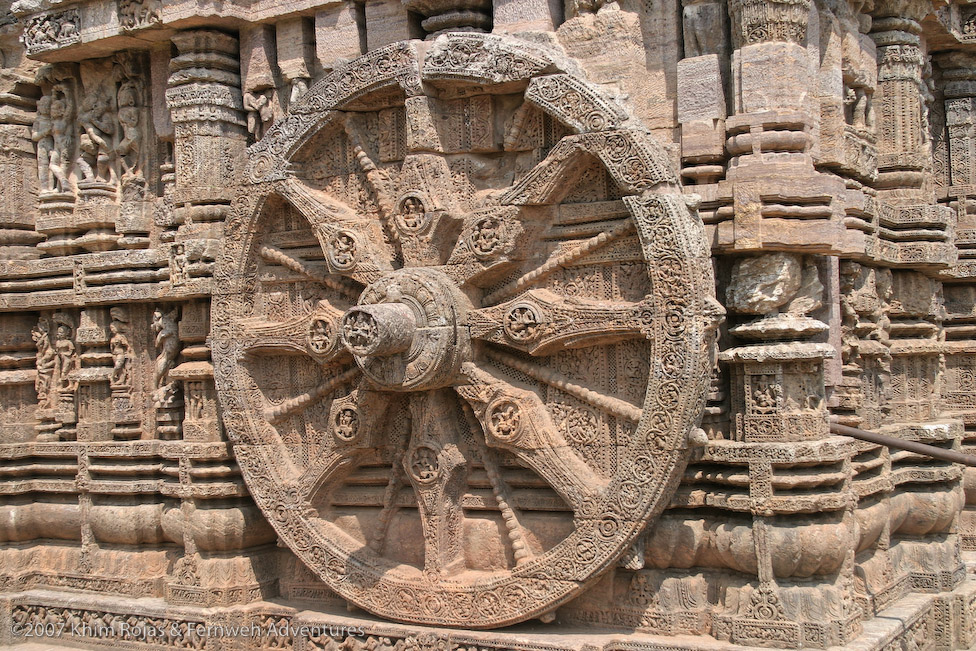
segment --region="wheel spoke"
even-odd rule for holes
[[[319,402],[338,387],[351,381],[360,373],[358,367],[352,367],[322,383],[312,390],[290,399],[272,408],[264,409],[264,417],[270,424],[277,424]]]
[[[488,208],[471,212],[464,217],[462,230],[450,254],[445,270],[458,284],[468,284],[480,287],[488,287],[501,281],[525,255],[526,245],[525,230],[518,218],[520,209],[506,206]]]
[[[467,401],[481,424],[487,445],[510,452],[552,486],[579,516],[584,513],[586,504],[595,500],[603,493],[606,483],[568,443],[553,422],[546,407],[535,393],[518,388],[500,378],[469,363],[465,365],[463,372],[469,383],[455,387],[458,394]]]
[[[512,355],[495,350],[488,350],[486,354],[490,360],[523,373],[528,376],[573,396],[604,412],[633,423],[639,422],[642,412],[640,408],[622,399],[597,392],[587,388],[544,366],[522,360]]]
[[[448,576],[463,571],[465,567],[463,544],[463,513],[460,500],[464,492],[468,463],[459,446],[459,435],[457,431],[455,401],[449,390],[442,389],[411,396],[410,407],[412,425],[410,443],[403,458],[403,466],[418,498],[418,508],[421,515],[425,545],[425,573],[431,577]]]
[[[505,345],[536,355],[550,354],[568,348],[577,348],[609,343],[650,334],[648,327],[653,317],[653,305],[650,301],[632,302],[613,302],[584,299],[567,299],[547,290],[530,290],[517,298],[493,307],[474,310],[467,315],[471,338]]]
[[[381,444],[376,426],[382,422],[390,403],[387,397],[378,392],[368,390],[362,382],[359,387],[346,396],[333,400],[331,404],[327,432],[323,434],[322,451],[314,458],[298,480],[299,489],[304,498],[310,499],[315,495],[331,493],[333,488]],[[340,385],[340,378],[352,379],[354,375],[351,370],[336,378],[329,391]]]
[[[481,305],[492,305],[518,294],[547,277],[561,268],[578,260],[592,252],[616,240],[636,232],[636,227],[633,221],[628,220],[610,230],[585,240],[570,250],[555,254],[539,267],[523,275],[514,281],[491,293],[484,297]]]
[[[305,354],[310,356],[322,365],[333,363],[348,357],[347,352],[340,342],[338,333],[343,311],[325,300],[321,300],[310,314],[296,316],[286,321],[269,321],[259,317],[245,320],[241,325],[240,335],[243,348],[247,356],[270,354]]]
[[[379,169],[367,152],[366,148],[367,138],[363,132],[364,126],[361,122],[361,117],[351,112],[346,118],[344,125],[345,131],[350,142],[353,146],[357,164],[364,174],[367,184],[370,188],[375,198],[380,218],[386,235],[396,248],[396,255],[402,260],[402,253],[398,231],[392,222],[392,218],[395,208],[391,190],[392,183],[387,175]]]
[[[341,276],[323,274],[312,268],[304,261],[277,248],[270,246],[262,246],[259,250],[259,254],[267,262],[283,266],[312,280],[339,292],[348,298],[355,300],[359,294],[359,290],[351,285]]]
[[[516,566],[529,560],[535,555],[525,536],[519,512],[511,496],[509,488],[502,475],[495,453],[487,447],[482,447],[480,456],[508,533],[509,540]],[[463,403],[465,414],[473,429],[480,429],[480,424],[470,404]]]
[[[369,539],[369,546],[378,553],[383,553],[386,539],[392,519],[400,509],[397,499],[405,483],[404,471],[402,464],[394,463],[391,469],[391,473],[386,487],[384,491],[382,507],[377,520],[377,524]],[[394,457],[401,458],[405,454],[405,449],[400,449]]]
[[[382,226],[374,220],[365,219],[341,203],[293,178],[280,182],[277,188],[280,194],[305,216],[312,226],[325,254],[325,258],[331,272],[354,279],[364,284],[374,281],[383,273],[392,269],[393,254],[384,243]]]

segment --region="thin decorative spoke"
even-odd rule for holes
[[[262,246],[259,250],[260,256],[268,262],[283,266],[312,280],[322,284],[341,293],[345,296],[354,300],[358,297],[359,291],[348,283],[343,277],[330,274],[322,274],[308,266],[306,262],[277,248],[269,246]]]
[[[636,227],[632,219],[609,230],[584,241],[572,249],[556,255],[549,259],[539,267],[484,297],[482,305],[492,305],[518,294],[534,284],[539,282],[561,268],[616,240],[636,232]]]
[[[358,376],[360,372],[359,367],[353,367],[322,383],[312,390],[290,399],[272,408],[264,409],[264,417],[270,424],[277,424],[319,402],[338,387],[350,382]]]
[[[502,476],[495,454],[488,447],[483,447],[481,451],[481,460],[490,483],[492,487],[492,491],[506,527],[516,566],[531,559],[534,555],[524,534],[524,530],[521,524],[519,514],[510,494],[509,488]],[[474,412],[469,404],[463,402],[463,409],[471,427],[481,429]]]
[[[398,256],[402,257],[399,233],[392,221],[392,217],[395,209],[394,200],[390,197],[389,186],[389,178],[379,170],[377,166],[367,153],[365,147],[366,140],[362,134],[360,125],[356,123],[357,116],[350,114],[344,124],[346,133],[354,149],[357,163],[365,175],[367,183],[375,198],[380,218],[387,236],[397,249]]]
[[[594,391],[574,382],[553,370],[535,363],[522,360],[510,354],[495,350],[487,350],[486,355],[490,360],[508,367],[575,397],[604,412],[634,423],[639,422],[642,412],[640,408],[624,400]]]

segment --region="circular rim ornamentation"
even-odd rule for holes
[[[308,207],[313,191],[290,200],[290,163],[321,129],[334,128],[334,112],[377,93],[388,99],[409,85],[409,95],[444,84],[524,88],[556,65],[544,50],[507,36],[451,33],[430,44],[422,61],[417,43],[395,43],[354,60],[311,88],[293,109],[307,118],[273,126],[253,150],[260,176],[286,180],[254,182],[235,202],[237,225],[227,239],[214,275],[212,350],[224,423],[248,490],[283,542],[338,595],[379,616],[410,623],[492,629],[543,615],[580,594],[616,562],[668,503],[687,461],[686,436],[703,412],[716,315],[709,253],[701,223],[682,197],[666,152],[646,131],[620,128],[568,136],[551,148],[547,161],[492,195],[515,219],[525,207],[558,203],[559,181],[587,156],[600,161],[620,186],[632,230],[626,231],[651,291],[643,301],[662,317],[640,325],[635,338],[650,362],[646,390],[635,402],[597,394],[569,380],[561,368],[539,366],[525,349],[505,350],[502,318],[521,297],[493,286],[481,293],[504,296],[483,306],[464,303],[477,290],[445,290],[447,272],[383,266],[382,255],[395,236],[382,240],[382,225],[367,235],[346,218],[329,223],[335,204],[319,211]],[[544,456],[553,473],[532,469],[569,504],[573,530],[548,548],[537,549],[511,567],[481,570],[456,569],[450,546],[425,548],[424,567],[402,562],[352,535],[316,510],[323,488],[348,460],[368,460],[370,447],[383,444],[373,422],[389,423],[395,400],[410,404],[410,418],[423,424],[423,437],[404,447],[397,464],[417,496],[418,515],[440,535],[451,535],[453,486],[463,486],[469,459],[460,448],[468,444],[455,430],[465,418],[485,429],[472,435],[494,443],[481,460],[487,469],[494,456],[514,457],[512,466],[532,467],[532,454]],[[263,224],[286,201],[309,221],[321,241],[326,265],[297,260],[288,268],[302,270],[306,282],[314,284],[327,264],[330,277],[324,286],[341,314],[351,306],[392,301],[415,307],[419,325],[407,358],[463,336],[480,337],[469,356],[452,357],[434,378],[397,390],[377,387],[339,344],[312,362],[300,395],[268,404],[261,374],[278,372],[273,359],[261,365],[248,360],[254,317],[267,318],[254,295],[261,283]],[[633,432],[620,439],[616,465],[598,472],[560,433],[542,393],[560,391]],[[564,124],[580,123],[612,102],[580,78],[571,85],[572,101],[564,101],[556,82],[537,107]],[[333,433],[303,469],[296,466],[295,447],[284,435],[315,423]],[[509,256],[535,278],[573,267]],[[288,324],[287,345],[312,351],[310,324],[300,329]],[[457,267],[491,271],[494,261],[479,261],[468,240]],[[402,233],[405,256],[425,253]],[[483,333],[473,315],[495,320]],[[444,516],[435,518],[421,509],[445,506]],[[434,564],[426,553],[432,549],[449,556]],[[509,381],[485,370],[503,366]],[[667,269],[658,270],[656,259],[668,257]],[[463,209],[484,214],[482,204]],[[375,282],[391,278],[381,293]],[[578,304],[563,301],[564,309],[579,309]]]

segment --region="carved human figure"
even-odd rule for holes
[[[608,0],[567,0],[566,7],[566,14],[567,18],[589,13],[594,14],[598,12],[604,5],[615,4]]]
[[[79,150],[76,165],[80,173],[82,180],[95,180],[97,176],[95,169],[97,162],[98,147],[91,139],[87,133],[83,132],[79,138]]]
[[[517,341],[522,341],[529,340],[535,337],[538,333],[540,324],[538,315],[532,307],[525,305],[520,305],[515,307],[506,315],[505,330],[511,337]]]
[[[243,94],[243,105],[247,113],[247,129],[253,135],[255,140],[260,140],[273,120],[273,108],[272,104],[273,94],[273,89],[268,89],[261,91],[248,91]]]
[[[178,243],[173,246],[170,251],[171,257],[171,284],[178,285],[184,284],[187,280],[187,267],[188,261],[184,244]]]
[[[476,253],[486,255],[492,253],[498,245],[500,241],[500,231],[499,224],[495,219],[482,219],[476,226],[473,232],[471,244]]]
[[[873,92],[861,80],[861,76],[852,72],[845,71],[844,78],[844,93],[845,117],[848,124],[860,129],[872,128],[874,119]]]
[[[139,126],[140,120],[138,85],[131,81],[122,83],[117,96],[118,106],[118,120],[122,130],[122,138],[116,149],[123,167],[123,171],[127,174],[137,174],[139,170],[139,156],[142,139]]]
[[[38,399],[38,408],[42,410],[51,408],[50,396],[56,364],[56,354],[51,342],[49,321],[42,317],[32,331],[32,336],[36,349],[36,360],[35,364],[37,372],[35,380],[35,388]]]
[[[853,363],[857,351],[858,337],[855,331],[858,321],[858,315],[853,303],[852,298],[860,268],[856,263],[845,261],[840,264],[839,278],[840,294],[839,302],[842,324],[841,340],[842,344],[842,361],[845,366]]]
[[[775,411],[777,403],[777,395],[779,387],[772,385],[767,385],[754,388],[753,399],[756,412],[762,414],[767,414]]]
[[[503,439],[511,437],[518,429],[521,418],[520,409],[515,403],[505,403],[494,410],[490,415],[490,428],[495,435]]]
[[[354,263],[356,259],[356,243],[352,236],[341,232],[333,239],[333,259],[336,263],[344,268]]]
[[[158,11],[158,2],[151,0],[120,0],[119,7],[120,22],[125,29],[132,29],[151,25],[160,22]]]
[[[69,391],[75,389],[76,381],[71,378],[71,374],[76,368],[78,364],[77,348],[73,340],[73,328],[62,320],[57,327],[54,345],[56,355],[55,364],[55,375],[58,388],[63,391]]]
[[[327,321],[321,319],[317,319],[311,323],[309,331],[309,346],[312,351],[316,353],[324,353],[328,351],[332,344],[332,329]]]
[[[178,308],[166,313],[160,308],[156,308],[153,315],[152,330],[155,336],[155,344],[157,351],[157,355],[154,376],[154,383],[155,389],[154,398],[157,404],[163,404],[173,393],[174,387],[170,386],[168,374],[175,366],[179,350],[178,328],[177,324]]]
[[[355,438],[358,427],[358,416],[355,410],[351,409],[343,409],[338,413],[335,431],[336,435],[342,440],[347,441]]]
[[[51,107],[52,99],[49,95],[45,95],[37,101],[37,111],[32,130],[32,140],[36,143],[37,153],[37,170],[39,183],[41,191],[49,191],[54,189],[53,182],[50,171],[51,157],[54,147],[51,114]]]
[[[291,85],[289,101],[289,105],[293,104],[301,98],[308,90],[309,78],[299,77],[292,80]]]
[[[79,123],[82,128],[82,134],[79,148],[82,152],[79,157],[79,166],[83,176],[110,183],[116,182],[112,160],[114,156],[111,143],[116,131],[114,115],[108,100],[101,91],[86,95],[82,103],[82,108],[79,118]]]
[[[866,86],[856,89],[856,100],[854,105],[853,114],[854,126],[865,128],[872,128],[874,124],[873,93]]]
[[[402,219],[405,226],[409,229],[414,229],[418,228],[422,225],[424,218],[424,207],[420,199],[413,197],[408,197],[403,201],[402,208]]]
[[[70,190],[67,167],[71,159],[73,141],[72,132],[73,125],[71,120],[68,99],[64,94],[59,92],[52,99],[50,111],[52,128],[53,146],[50,152],[49,163],[50,172],[53,176],[55,181],[53,189],[59,192],[66,192]]]
[[[131,387],[131,379],[132,350],[128,337],[128,319],[124,311],[114,307],[111,311],[112,319],[110,326],[111,337],[110,342],[110,348],[113,358],[113,367],[109,385],[114,388]]]
[[[73,21],[67,18],[64,18],[58,29],[58,40],[67,41],[75,38],[78,34],[77,27]]]

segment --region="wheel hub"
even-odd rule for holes
[[[431,269],[401,269],[384,276],[366,287],[356,306],[349,309],[342,318],[340,335],[342,343],[353,356],[366,377],[379,389],[395,391],[417,391],[448,386],[456,380],[461,364],[470,358],[470,346],[465,327],[459,327],[459,322],[472,304],[445,274]]]

